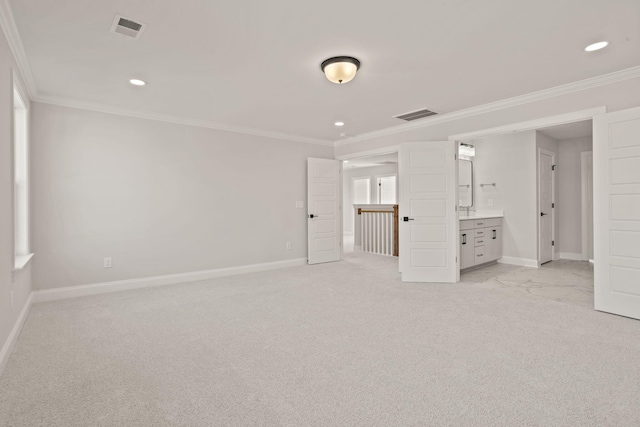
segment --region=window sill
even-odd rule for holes
[[[14,269],[12,271],[12,280],[14,281],[24,269],[30,261],[34,255],[34,252],[26,255],[20,255],[15,257],[14,265]]]

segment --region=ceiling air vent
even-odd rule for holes
[[[438,114],[437,113],[426,109],[423,109],[411,112],[410,112],[395,116],[392,117],[400,119],[407,121],[411,121],[422,118],[434,115]]]
[[[111,27],[111,32],[117,33],[130,38],[139,39],[146,28],[146,24],[139,22],[133,20],[120,15],[116,15]]]

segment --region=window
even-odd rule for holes
[[[353,204],[370,204],[370,178],[353,178]]]
[[[30,258],[29,237],[29,222],[28,201],[29,197],[28,180],[28,113],[27,104],[18,87],[14,85],[13,98],[13,123],[14,187],[14,269],[19,270],[24,267]]]
[[[396,204],[396,174],[391,176],[386,176],[378,177],[377,180],[378,195],[377,196],[379,204]]]

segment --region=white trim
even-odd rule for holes
[[[507,256],[503,256],[497,260],[498,263],[512,265],[527,267],[531,267],[538,268],[539,266],[538,261],[534,259],[519,258],[515,257]]]
[[[362,134],[335,142],[336,147],[352,143],[423,128],[438,124],[510,108],[551,98],[626,80],[640,77],[640,65],[630,68],[575,82],[494,102],[449,113],[429,117],[405,124],[400,125]]]
[[[341,161],[354,159],[381,155],[394,153],[398,153],[400,146],[395,144],[394,146],[390,146],[381,148],[364,151],[336,156],[336,160],[341,160]]]
[[[562,259],[579,261],[583,261],[582,254],[578,253],[560,252],[559,254],[559,258]]]
[[[588,177],[587,158],[591,156],[593,165],[593,151],[581,152],[581,253],[581,260],[589,260],[588,245],[588,220],[587,222],[588,214],[588,194],[587,181]],[[593,177],[593,169],[591,172]],[[593,200],[593,193],[591,196]]]
[[[449,140],[467,141],[479,138],[529,130],[537,130],[548,127],[589,120],[592,120],[594,116],[601,114],[605,114],[607,110],[606,106],[603,106],[594,108],[563,114],[546,117],[529,121],[522,122],[464,133],[449,136]]]
[[[31,254],[16,256],[14,260],[14,267],[12,270],[12,283],[16,281],[19,276],[35,254],[33,253],[29,253]]]
[[[0,0],[0,28],[1,26],[11,51],[17,64],[20,73],[25,82],[25,87],[28,97],[32,100],[38,93],[34,78],[16,25],[8,0]]]
[[[229,132],[297,142],[329,146],[333,146],[333,141],[283,133],[230,125],[204,120],[195,119],[184,117],[147,112],[108,105],[99,103],[82,101],[69,98],[45,96],[37,96],[33,101],[54,105],[78,109],[118,115],[137,118],[191,126],[212,129]]]
[[[151,287],[170,285],[250,273],[272,270],[289,267],[306,265],[307,258],[298,258],[289,260],[210,270],[151,277],[115,281],[37,291],[33,291],[33,302],[45,302],[77,297],[109,293]]]
[[[33,301],[33,292],[31,292],[20,313],[11,331],[0,352],[0,375],[1,375],[8,361],[14,347],[20,334],[29,312]]]

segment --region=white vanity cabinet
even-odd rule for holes
[[[460,258],[461,256],[460,269],[462,270],[497,260],[502,257],[502,218],[497,217],[495,218],[485,218],[462,220],[460,222]]]

